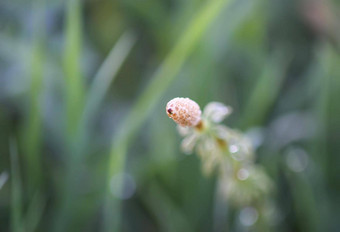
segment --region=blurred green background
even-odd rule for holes
[[[184,155],[179,148],[181,139],[174,124],[165,113],[165,104],[174,97],[190,97],[203,107],[209,102],[217,100],[233,107],[234,112],[225,122],[230,128],[237,128],[248,134],[256,144],[257,162],[265,167],[274,184],[274,190],[270,200],[274,202],[273,220],[268,223],[268,231],[339,231],[340,199],[339,179],[340,125],[340,6],[337,0],[139,0],[8,0],[0,3],[0,231],[234,231],[262,231],[252,226],[240,209],[227,202],[216,205],[215,193],[216,177],[206,177],[202,175],[199,157]],[[216,208],[223,210],[222,214],[216,213]]]

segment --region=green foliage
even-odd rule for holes
[[[339,21],[335,1],[312,1],[222,0],[202,1],[158,0],[43,1],[12,0],[0,2],[0,231],[219,231],[338,231],[340,226],[337,217],[340,213],[336,203],[339,193],[338,164],[340,120],[339,95]],[[208,177],[202,174],[200,158],[183,154],[174,123],[166,117],[165,104],[174,97],[190,97],[202,106],[213,101],[222,102],[235,110],[225,123],[229,128],[240,128],[257,146],[254,162],[269,174],[274,192],[265,199],[266,204],[248,205],[236,196],[235,200],[221,200],[216,173]],[[261,217],[262,212],[269,212],[270,217]],[[245,188],[245,195],[255,190]],[[255,215],[252,207],[257,208],[259,215]],[[242,207],[235,207],[236,200]]]

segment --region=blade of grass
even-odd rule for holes
[[[96,112],[108,90],[110,86],[115,79],[117,73],[127,57],[136,41],[135,35],[129,31],[123,34],[116,43],[111,50],[109,54],[102,64],[95,76],[92,84],[89,90],[86,103],[85,112],[85,116],[92,112]]]
[[[327,154],[328,130],[329,110],[330,103],[331,77],[331,65],[332,61],[331,59],[332,53],[329,48],[326,44],[317,52],[318,58],[318,69],[316,73],[317,75],[313,75],[314,80],[315,92],[319,92],[315,107],[316,105],[315,112],[318,123],[317,126],[318,134],[319,136],[315,142],[317,152],[314,158],[318,165],[318,166],[322,168],[322,174],[327,172],[327,166],[325,162]]]
[[[65,126],[66,124],[65,135],[67,148],[66,165],[65,180],[64,185],[61,191],[54,219],[55,220],[53,228],[56,231],[65,231],[68,223],[72,221],[73,210],[75,194],[74,184],[77,183],[77,174],[80,165],[79,158],[73,151],[80,120],[84,105],[84,87],[83,78],[81,74],[80,62],[81,58],[82,36],[82,23],[81,14],[82,2],[79,0],[68,0],[66,4],[65,40],[63,63],[64,69],[66,89],[66,111]]]
[[[79,117],[80,117],[83,108],[84,98],[84,86],[83,79],[81,73],[80,63],[81,57],[82,35],[81,10],[81,4],[80,0],[67,0],[66,19],[66,37],[63,62],[65,74],[66,84],[66,110],[67,118],[66,127],[67,125],[68,138],[71,139],[75,134],[77,129]]]
[[[81,117],[78,130],[77,139],[75,143],[75,150],[74,154],[78,156],[82,153],[82,149],[86,148],[86,144],[88,139],[89,132],[88,131],[90,122],[94,119],[95,114],[98,110],[110,86],[115,79],[116,75],[127,57],[136,41],[135,35],[130,31],[124,33],[113,47],[96,74],[93,81],[87,94],[84,110],[84,112]]]
[[[124,171],[125,159],[128,143],[135,133],[140,127],[157,103],[164,92],[177,75],[185,61],[191,53],[209,26],[226,4],[232,2],[229,0],[216,0],[214,1],[209,1],[196,16],[189,25],[174,47],[170,52],[154,75],[150,83],[139,98],[131,110],[124,122],[115,136],[112,144],[112,148],[110,154],[109,166],[107,180],[107,200],[109,201],[106,205],[106,211],[104,221],[104,229],[107,231],[119,231],[119,215],[120,213],[119,200],[109,196],[110,181],[113,176]],[[122,182],[117,188],[120,190],[122,186]]]
[[[130,32],[125,32],[120,38],[116,44],[114,45],[109,54],[102,64],[94,78],[89,90],[86,100],[84,112],[80,120],[80,124],[78,129],[78,133],[73,147],[73,154],[77,157],[75,157],[77,165],[81,162],[80,157],[83,153],[87,146],[86,145],[89,139],[89,126],[102,102],[110,86],[114,80],[116,76],[122,65],[126,59],[136,41],[135,35]],[[73,173],[72,176],[78,176],[78,173]],[[72,193],[67,194],[70,196]],[[72,186],[72,183],[69,184]]]
[[[271,106],[272,106],[279,92],[285,76],[285,72],[289,59],[285,54],[278,56],[278,54],[274,54],[274,56],[267,61],[263,69],[263,71],[256,84],[253,90],[245,107],[241,124],[243,128],[248,128],[262,123]]]
[[[44,8],[41,0],[37,0],[34,4],[33,11],[35,14],[34,19],[35,23],[32,55],[31,60],[31,77],[29,111],[28,119],[25,132],[26,160],[27,166],[29,187],[28,191],[30,196],[38,189],[39,189],[42,181],[40,149],[42,141],[41,140],[42,124],[41,99],[43,79],[44,51],[43,47],[44,35],[44,27],[43,22],[45,22],[44,17]]]
[[[42,217],[46,202],[42,195],[38,193],[36,193],[32,199],[32,200],[28,208],[28,210],[25,219],[25,232],[32,232],[37,231],[37,229]]]
[[[174,203],[165,190],[160,187],[156,182],[151,184],[148,194],[143,194],[142,201],[147,205],[151,212],[151,213],[157,220],[159,222],[161,231],[183,231],[188,232],[195,231],[194,226],[190,222],[187,215],[185,215],[179,206]],[[173,223],[169,223],[170,220]]]
[[[326,174],[327,182],[327,188],[324,189],[329,196],[330,188],[333,193],[337,189],[339,189],[338,173],[340,160],[339,156],[332,155],[340,151],[340,146],[338,142],[339,137],[340,125],[340,106],[337,99],[340,99],[340,65],[340,58],[339,54],[334,49],[330,48],[331,55],[330,74],[331,77],[329,81],[330,89],[331,93],[329,101],[330,101],[328,111],[329,109],[328,134],[328,145],[327,143],[328,153],[325,159],[325,163],[327,171]],[[323,218],[324,223],[326,230],[333,231],[337,230],[339,223],[337,215],[340,215],[340,210],[337,204],[333,204],[333,202],[336,202],[338,194],[330,195],[328,202],[330,207],[325,212],[327,213]]]
[[[317,188],[317,193],[313,192],[311,194],[315,200],[315,207],[314,212],[319,220],[312,224],[313,227],[319,229],[324,228],[327,230],[332,230],[332,227],[329,222],[333,215],[327,209],[331,208],[332,203],[328,188],[328,181],[332,179],[330,174],[332,169],[332,164],[338,162],[331,161],[332,148],[332,139],[337,141],[337,137],[334,139],[333,134],[336,129],[336,125],[333,117],[338,118],[337,114],[333,114],[337,109],[338,104],[336,99],[336,94],[338,94],[339,79],[337,78],[339,75],[339,56],[329,44],[324,44],[318,52],[319,70],[312,76],[315,81],[314,83],[317,94],[318,93],[315,105],[315,113],[317,124],[317,129],[318,133],[313,144],[314,151],[313,154],[313,160],[317,165],[318,168],[315,172],[312,184],[315,189]]]
[[[321,230],[326,227],[320,227],[320,211],[318,209],[316,200],[315,195],[311,184],[308,178],[303,174],[288,177],[290,181],[291,188],[292,194],[294,198],[294,207],[297,214],[298,222],[301,231],[308,231],[315,232]]]
[[[10,150],[11,172],[11,230],[14,232],[18,232],[23,231],[22,224],[22,213],[23,209],[22,198],[23,194],[22,193],[22,184],[20,171],[19,160],[16,141],[15,141],[13,137],[10,142]]]
[[[79,126],[76,144],[75,143],[76,149],[75,153],[78,157],[82,153],[82,149],[84,149],[87,142],[89,133],[88,134],[89,125],[91,121],[94,117],[104,98],[122,65],[126,59],[136,41],[136,37],[132,32],[128,31],[123,34],[116,43],[113,47],[96,74],[88,92],[87,95],[83,114],[80,121],[80,126]]]
[[[67,202],[72,202],[73,197],[72,187],[74,183],[72,180],[77,180],[80,173],[76,173],[76,168],[81,162],[81,156],[86,148],[86,143],[88,140],[88,131],[90,122],[94,117],[108,90],[115,78],[119,70],[126,59],[136,41],[135,35],[131,32],[124,33],[113,47],[96,74],[88,92],[85,103],[84,112],[80,117],[77,135],[71,148],[74,159],[72,167],[70,171],[70,176],[66,188],[68,189],[66,194]]]

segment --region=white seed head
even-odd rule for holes
[[[197,125],[201,120],[201,111],[199,105],[194,101],[188,98],[175,98],[170,101],[167,104],[166,108],[166,112],[170,118],[172,118],[175,122],[181,126],[186,127],[192,127]]]

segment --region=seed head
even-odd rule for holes
[[[201,120],[201,111],[199,105],[194,101],[188,98],[175,98],[170,101],[167,104],[166,108],[166,112],[170,118],[172,118],[175,122],[181,126],[186,127],[192,127],[197,125]]]

